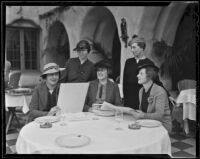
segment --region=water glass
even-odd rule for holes
[[[119,110],[116,110],[115,113],[115,119],[118,123],[116,128],[114,129],[119,130],[123,130],[120,125],[121,121],[123,121],[123,111]]]
[[[66,126],[67,125],[66,118],[66,114],[62,113],[60,115],[60,123],[61,121],[60,125],[62,126]]]

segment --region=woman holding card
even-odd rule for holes
[[[143,87],[140,89],[139,94],[139,100],[140,102],[139,106],[139,110],[131,110],[130,113],[137,119],[151,119],[160,121],[163,125],[168,131],[169,132],[171,132],[172,125],[171,120],[170,110],[169,106],[169,102],[167,93],[164,88],[158,85],[154,82],[158,75],[158,69],[155,65],[147,64],[143,65],[138,68],[138,76],[137,74],[138,82],[140,85],[141,83]]]
[[[43,82],[37,86],[34,90],[29,108],[30,108],[30,110],[28,116],[28,122],[32,121],[33,120],[38,117],[47,115],[52,116],[56,114],[59,110],[60,109],[56,106],[57,104],[57,102],[59,90],[59,86],[60,86],[58,83],[60,76],[60,71],[64,70],[64,68],[59,68],[59,66],[55,63],[49,63],[44,66],[43,72],[41,76],[43,78]]]
[[[115,105],[122,105],[119,89],[117,84],[113,82],[109,79],[109,74],[111,71],[111,67],[110,63],[106,60],[101,60],[103,61],[98,62],[95,66],[97,74],[97,80],[91,81],[89,86],[88,91],[86,98],[86,100],[83,111],[91,111],[91,107],[95,105],[101,104],[105,101]]]

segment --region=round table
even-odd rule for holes
[[[183,120],[186,119],[195,120],[196,122],[196,89],[189,89],[185,90],[182,90],[177,98],[177,101],[175,102],[179,103],[183,103]]]
[[[189,126],[188,119],[196,121],[196,89],[185,89],[187,90],[182,90],[177,98],[177,103],[183,103],[183,115],[184,125],[184,129],[187,135],[189,132]]]
[[[6,109],[9,107],[22,107],[22,109],[23,113],[27,113],[29,110],[29,106],[32,96],[33,95],[12,95],[8,93],[5,93],[5,103]]]
[[[121,124],[122,130],[116,130],[117,123],[113,117],[103,117],[97,116],[92,113],[87,113],[87,120],[79,121],[67,121],[67,126],[62,126],[61,122],[55,122],[51,128],[40,128],[40,125],[34,121],[26,125],[22,128],[20,132],[17,140],[16,147],[17,153],[22,154],[31,154],[35,153],[48,154],[167,154],[171,155],[171,142],[167,130],[163,126],[152,128],[142,127],[138,130],[128,129],[128,124],[132,123],[134,119],[130,115],[125,115],[123,120]],[[79,134],[87,136],[91,139],[91,142],[87,145],[81,147],[71,148],[67,148],[59,147],[55,142],[56,138],[63,135],[67,135],[68,134]]]
[[[6,135],[13,119],[14,118],[15,118],[18,124],[19,127],[20,124],[17,118],[16,113],[16,107],[22,107],[22,112],[26,114],[29,110],[29,106],[32,96],[33,95],[15,95],[7,93],[5,93],[5,110],[9,112],[8,120],[6,128]]]

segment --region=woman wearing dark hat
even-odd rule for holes
[[[88,54],[90,51],[90,44],[85,40],[81,40],[74,49],[74,51],[76,51],[78,55],[78,57],[69,59],[66,63],[65,66],[66,70],[64,71],[63,72],[61,78],[59,82],[63,83],[70,82],[87,82],[96,79],[96,75],[94,67],[94,64],[87,58]]]
[[[59,86],[58,82],[60,77],[60,71],[64,70],[66,68],[59,68],[59,66],[55,63],[49,63],[44,66],[43,72],[41,76],[43,78],[43,82],[37,86],[34,90],[29,108],[30,109],[28,117],[28,123],[38,117],[43,116],[49,115],[51,116],[56,114],[56,113],[59,109],[57,106],[56,108],[59,90]]]
[[[144,52],[146,45],[145,40],[142,38],[135,35],[134,35],[128,45],[129,45],[134,56],[134,57],[127,60],[125,64],[124,70],[123,81],[123,87],[124,101],[124,105],[128,107],[130,107],[134,109],[138,109],[139,105],[138,94],[139,90],[141,87],[140,83],[139,85],[137,79],[137,75],[136,71],[138,67],[139,66],[145,64],[153,64],[153,62],[145,56]]]
[[[109,62],[106,60],[102,60],[95,65],[97,74],[97,80],[91,81],[89,86],[85,104],[83,111],[91,111],[91,108],[93,104],[101,104],[105,101],[115,105],[122,105],[118,85],[113,82],[110,80],[109,80],[108,76],[111,70],[111,66]]]
[[[154,82],[156,79],[158,75],[158,68],[154,65],[149,64],[145,64],[141,66],[140,66],[137,71],[138,73],[137,78],[138,76],[138,83],[144,86],[140,89],[139,94],[139,99],[140,103],[139,106],[139,110],[133,111],[135,110],[130,110],[131,114],[137,119],[151,119],[160,121],[167,130],[169,132],[171,132],[172,125],[171,121],[171,117],[167,92],[166,92],[164,88],[158,85]]]

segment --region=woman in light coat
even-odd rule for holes
[[[139,102],[140,102],[139,106],[139,110],[133,111],[135,110],[130,111],[133,116],[137,119],[151,119],[160,121],[167,130],[169,132],[171,132],[172,126],[170,110],[169,106],[169,102],[167,93],[164,88],[156,84],[155,81],[158,75],[158,69],[155,65],[147,64],[146,65],[140,66],[138,69],[138,76],[137,74],[138,79],[138,83],[144,86],[140,89],[139,94]]]

